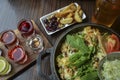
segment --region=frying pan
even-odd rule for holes
[[[84,24],[79,24],[71,26],[71,28],[70,28],[65,32],[62,33],[62,34],[58,39],[53,47],[46,50],[47,51],[42,51],[39,55],[37,61],[38,75],[43,77],[47,79],[45,80],[62,80],[60,77],[59,72],[58,74],[58,69],[57,64],[56,57],[59,55],[61,46],[62,44],[65,40],[67,34],[71,34],[76,33],[82,31],[85,27],[90,26],[93,28],[95,28],[99,29],[100,32],[108,32],[109,34],[113,34],[112,33],[116,35],[120,38],[119,34],[114,31],[111,29],[103,25],[91,23],[82,23]],[[48,55],[49,53],[50,57],[50,61],[51,73],[52,71],[51,75],[48,76],[44,74],[41,70],[41,61],[42,57]]]

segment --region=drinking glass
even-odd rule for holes
[[[35,32],[33,24],[31,20],[22,19],[19,23],[17,28],[18,28],[19,31],[24,38],[27,38],[34,34]]]
[[[22,46],[18,45],[16,46],[12,47],[14,48],[8,50],[8,55],[9,59],[10,59],[16,63],[21,64],[22,64],[26,63],[28,59],[28,54],[27,56],[26,52]]]
[[[30,37],[26,40],[26,44],[29,48],[33,50],[34,53],[38,53],[42,51],[44,47],[43,44],[43,40],[41,36],[37,34],[34,35]]]
[[[96,6],[94,14],[92,18],[92,22],[101,24],[105,25],[109,27],[111,27],[114,22],[116,19],[120,14],[120,0],[96,0]]]
[[[20,43],[19,40],[14,32],[15,31],[9,30],[5,30],[7,31],[3,31],[1,35],[1,39],[0,37],[2,43],[4,44],[6,48],[9,48],[15,45],[18,45]]]

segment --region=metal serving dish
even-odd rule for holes
[[[45,30],[45,32],[49,35],[51,35],[65,28],[74,24],[76,23],[67,24],[60,28],[54,31],[49,31],[47,30],[45,25],[44,20],[58,12],[59,12],[65,8],[65,7],[62,8],[57,10],[45,15],[40,18],[40,21],[42,25]],[[82,20],[86,19],[86,15],[83,11]],[[73,3],[77,6],[78,6],[78,3]]]

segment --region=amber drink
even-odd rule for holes
[[[109,27],[111,27],[111,26],[119,15],[120,15],[120,0],[96,0],[96,7],[94,15],[92,18],[92,22],[101,24],[105,25]]]

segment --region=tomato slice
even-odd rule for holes
[[[106,50],[108,54],[112,52],[119,51],[120,49],[120,42],[118,38],[115,34],[111,34],[113,35],[110,35],[107,41],[106,46]]]
[[[114,47],[115,52],[116,51],[120,50],[120,42],[118,38],[115,34],[112,34],[111,37],[113,39],[117,42],[116,43]]]

